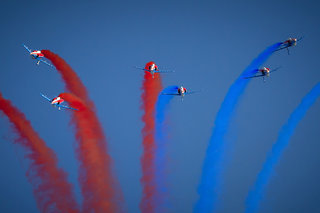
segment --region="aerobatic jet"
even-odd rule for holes
[[[278,51],[283,49],[287,49],[288,54],[289,56],[289,50],[288,48],[292,46],[294,46],[298,43],[296,42],[299,41],[303,38],[302,37],[298,39],[296,38],[288,38],[286,41],[282,42],[282,43],[278,49],[274,51]]]
[[[61,103],[65,102],[63,101],[65,100],[60,97],[59,96],[52,99],[49,98],[41,93],[40,93],[43,98],[44,98],[51,103],[52,106],[56,107],[60,110],[62,108],[74,110],[79,110],[65,105],[61,105]]]
[[[199,92],[201,91],[195,91],[187,92],[187,89],[185,87],[181,86],[179,87],[174,88],[175,91],[171,92],[165,92],[160,94],[163,95],[172,95],[181,96],[182,100],[184,96],[187,95]]]
[[[44,57],[44,54],[39,50],[35,50],[33,51],[27,47],[27,46],[23,44],[24,48],[30,53],[31,58],[37,60],[37,65],[41,64],[39,63],[41,62],[46,64],[52,67],[55,67],[46,61],[42,59],[40,59]]]
[[[154,74],[157,73],[171,73],[175,71],[171,71],[159,70],[158,66],[153,62],[151,61],[152,62],[148,62],[145,67],[146,68],[138,67],[136,66],[135,68],[146,71],[150,73],[151,73],[152,77],[153,78],[154,78]]]
[[[265,79],[264,77],[269,77],[271,72],[273,72],[277,71],[280,67],[274,69],[270,71],[270,69],[266,67],[264,67],[260,69],[251,70],[253,71],[251,72],[256,74],[251,76],[245,77],[243,78],[246,79],[259,77],[263,77],[263,80],[265,83]]]

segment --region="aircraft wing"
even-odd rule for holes
[[[30,53],[32,52],[27,46],[23,44],[24,48]]]
[[[187,90],[186,95],[191,94],[198,93],[202,91],[200,90],[198,91],[192,91],[188,92]]]
[[[54,68],[54,66],[46,61],[38,58],[37,60],[39,60],[39,61],[44,63]]]
[[[302,37],[301,37],[298,39],[296,40],[298,41],[302,40],[304,37],[303,35]]]
[[[288,45],[280,47],[278,49],[273,52],[275,52],[280,50],[285,49],[289,47]]]
[[[179,96],[181,94],[175,93],[161,93],[161,95],[175,95]]]
[[[171,73],[176,71],[171,71],[159,70],[155,70],[155,73]]]
[[[171,73],[176,71],[172,71],[160,70],[154,70],[154,73]],[[151,71],[142,67],[139,67],[135,66],[136,69],[145,70],[143,71],[151,72]]]
[[[253,78],[267,76],[265,75],[256,75],[254,76],[244,77],[244,79],[248,79]]]
[[[281,68],[282,67],[278,67],[274,69],[269,72],[269,73],[274,72]]]
[[[134,68],[144,70],[144,68],[140,67],[134,66]]]
[[[40,93],[41,96],[50,102],[51,102],[51,99],[44,95],[45,94]]]
[[[67,109],[76,110],[76,111],[79,110],[68,106],[62,105],[59,104],[59,105],[56,106],[59,107]]]
[[[146,71],[150,71],[142,67],[135,66],[134,68]]]
[[[139,67],[135,66],[134,68],[141,70],[146,71],[151,73],[151,71],[142,67]],[[155,72],[156,72],[156,71],[155,70]]]

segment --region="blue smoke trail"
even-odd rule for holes
[[[222,162],[225,148],[224,137],[228,129],[231,118],[235,108],[249,81],[249,79],[243,79],[243,76],[248,76],[252,74],[253,70],[258,69],[281,44],[282,43],[276,43],[266,49],[255,59],[250,64],[230,87],[216,117],[213,132],[211,137],[209,143],[204,161],[200,183],[198,187],[199,200],[197,202],[194,208],[194,212],[199,212],[203,213],[208,212],[212,212],[214,205],[217,201],[217,195],[220,191],[217,184],[221,183],[220,178],[222,167]]]
[[[284,150],[288,145],[290,139],[294,132],[294,131],[301,120],[305,115],[308,110],[314,103],[320,95],[320,83],[318,83],[302,100],[300,104],[293,112],[290,116],[286,124],[282,128],[279,133],[278,138],[267,158],[264,164],[262,169],[258,175],[254,187],[250,192],[247,198],[246,202],[247,206],[246,213],[257,212],[261,200],[265,191],[266,187],[269,182],[273,172],[275,166],[279,160]]]
[[[166,182],[166,147],[167,135],[166,120],[168,107],[170,102],[175,95],[161,95],[161,93],[177,94],[178,86],[170,86],[164,89],[159,95],[156,106],[155,138],[156,143],[155,158],[155,170],[156,176],[155,174],[156,188],[157,194],[155,198],[156,208],[156,212],[168,212],[167,209],[169,206],[168,192],[168,188]]]

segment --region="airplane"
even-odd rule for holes
[[[151,61],[152,62],[148,62],[145,67],[146,68],[138,67],[136,66],[135,68],[146,71],[152,74],[152,78],[154,78],[154,74],[157,73],[171,73],[175,71],[169,71],[159,70],[158,66],[153,62]]]
[[[60,97],[59,96],[52,99],[49,98],[41,93],[40,94],[41,96],[50,102],[52,106],[57,107],[58,107],[59,111],[62,108],[74,110],[79,110],[68,106],[62,105],[60,104],[64,102],[64,101],[65,100]]]
[[[55,67],[46,61],[40,58],[44,57],[44,55],[40,50],[36,50],[32,51],[27,46],[23,44],[24,48],[30,53],[31,58],[37,60],[37,65],[41,64],[39,63],[42,62],[52,67]]]
[[[286,41],[282,42],[282,43],[278,49],[274,51],[278,51],[283,49],[287,49],[288,54],[289,56],[289,50],[288,48],[292,46],[294,46],[298,43],[296,42],[299,41],[304,37],[300,37],[299,39],[295,38],[288,38]]]
[[[255,75],[246,77],[243,78],[246,79],[259,77],[263,77],[263,80],[265,83],[265,79],[264,77],[269,77],[271,72],[273,72],[277,71],[280,67],[278,67],[270,71],[270,69],[266,67],[262,67],[264,68],[252,70],[252,74],[253,72],[255,73],[259,73],[257,72],[261,73],[259,75]]]
[[[187,92],[187,89],[185,87],[181,86],[179,87],[173,88],[177,91],[176,92],[170,93],[161,93],[161,95],[172,95],[181,96],[181,97],[183,101],[183,97],[186,95],[187,95],[191,94],[196,93],[201,91],[195,91]]]

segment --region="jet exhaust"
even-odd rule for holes
[[[74,196],[73,187],[68,181],[66,172],[59,168],[58,165],[57,158],[53,150],[48,147],[31,125],[30,121],[25,116],[25,115],[8,100],[3,98],[2,94],[0,92],[0,110],[9,120],[15,133],[18,137],[15,141],[15,143],[23,147],[26,152],[24,157],[30,161],[30,165],[28,166],[26,175],[33,188],[33,191],[38,208],[42,212],[62,212],[75,213],[80,212],[79,208]]]
[[[214,126],[211,138],[210,138],[204,161],[198,189],[199,198],[194,207],[194,212],[208,213],[213,212],[216,208],[218,197],[221,191],[221,178],[223,166],[222,163],[225,157],[224,152],[228,145],[225,140],[225,136],[228,131],[230,122],[234,114],[234,111],[250,80],[243,79],[243,76],[248,76],[254,70],[260,67],[282,43],[276,43],[264,50],[258,57],[254,59],[248,67],[247,67],[230,87],[218,112],[215,119]]]
[[[64,82],[67,90],[73,94],[62,93],[60,97],[64,99],[72,105],[79,105],[79,112],[73,112],[71,122],[75,129],[76,138],[78,145],[76,152],[80,163],[79,180],[83,197],[84,197],[83,210],[85,212],[89,212],[94,210],[94,212],[123,212],[123,196],[119,184],[112,171],[113,163],[111,158],[107,150],[107,141],[101,125],[95,112],[95,108],[94,104],[90,99],[86,88],[76,73],[61,57],[49,50],[42,50],[43,55],[51,61],[58,71]]]
[[[154,165],[155,157],[155,138],[154,134],[155,130],[155,119],[154,119],[156,100],[157,102],[157,96],[162,88],[161,79],[159,74],[155,73],[153,78],[152,74],[148,72],[144,72],[144,78],[142,88],[142,93],[141,97],[142,103],[141,108],[143,111],[142,121],[144,125],[142,131],[142,140],[143,152],[140,160],[142,168],[142,176],[140,180],[142,187],[142,199],[139,206],[142,213],[154,212],[156,207],[155,198],[156,193],[155,178],[155,163]],[[150,62],[146,64],[145,69],[147,69],[154,62]]]
[[[252,188],[247,197],[246,202],[246,213],[250,213],[257,212],[266,190],[268,184],[271,180],[274,170],[282,155],[285,149],[289,145],[289,141],[300,121],[302,120],[309,109],[316,101],[320,95],[320,83],[317,83],[313,88],[301,101],[298,107],[293,111],[288,120],[282,127],[279,132],[278,138],[276,142],[275,142],[267,156],[266,160],[263,165]]]

